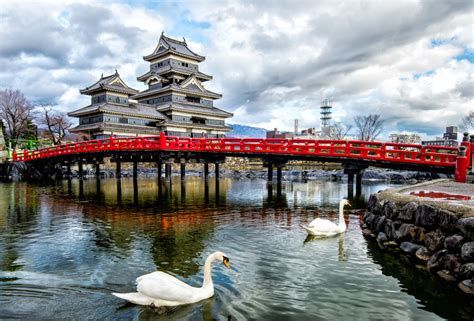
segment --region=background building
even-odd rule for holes
[[[459,145],[457,139],[458,128],[455,126],[448,126],[447,128],[446,126],[446,131],[443,135],[443,138],[439,137],[435,140],[421,141],[422,145],[427,146],[443,146],[456,147]]]
[[[80,139],[95,139],[107,137],[111,135],[120,136],[132,136],[155,135],[163,132],[168,135],[183,137],[223,137],[231,128],[225,125],[225,119],[234,115],[214,106],[214,100],[219,99],[222,95],[208,90],[203,86],[203,82],[211,80],[212,76],[199,72],[199,63],[205,60],[205,57],[198,55],[189,49],[185,40],[180,41],[167,37],[162,34],[154,52],[142,58],[150,64],[150,70],[137,78],[149,87],[141,92],[128,86],[120,77],[117,71],[113,74],[108,76],[103,76],[95,83],[79,92],[91,96],[91,104],[68,114],[70,116],[79,118],[79,125],[70,131],[79,134]]]
[[[390,134],[390,141],[394,143],[414,144],[420,144],[421,142],[421,138],[419,135],[413,134],[397,134],[393,133],[395,134]]]

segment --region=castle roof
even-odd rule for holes
[[[120,77],[116,69],[114,74],[106,76],[101,75],[101,78],[95,83],[90,86],[80,90],[80,94],[92,95],[99,92],[104,91],[110,91],[124,94],[133,95],[139,92],[138,90],[132,88],[125,84],[125,83]]]
[[[157,75],[161,76],[167,73],[171,72],[188,76],[195,72],[196,76],[196,77],[202,80],[210,80],[214,77],[211,76],[198,71],[188,70],[190,69],[179,67],[166,66],[155,70],[151,70],[144,74],[138,77],[137,78],[138,81],[145,81],[152,75]]]
[[[170,111],[177,111],[193,113],[205,115],[217,116],[226,117],[232,117],[233,114],[225,111],[216,107],[205,107],[201,105],[197,104],[189,103],[178,103],[172,102],[174,103],[168,103],[156,106],[156,109],[161,112]]]
[[[167,37],[162,33],[160,37],[159,41],[155,49],[152,54],[143,57],[143,60],[150,61],[166,54],[170,54],[170,53],[200,62],[205,60],[205,57],[199,55],[195,53],[190,49],[188,47],[185,39],[183,37],[183,41],[181,41]]]
[[[140,92],[131,98],[136,99],[166,92],[171,91],[180,92],[180,93],[196,95],[197,96],[217,99],[222,97],[222,95],[208,90],[201,86],[201,88],[195,85],[188,86],[184,87],[177,84],[173,83],[168,85],[161,88],[150,88]],[[194,77],[196,76],[191,75]]]
[[[108,103],[96,104],[87,106],[72,112],[69,112],[67,116],[78,117],[89,114],[102,113],[122,115],[141,117],[156,119],[167,119],[168,117],[157,110],[155,106],[147,104],[135,103],[129,103],[129,105],[123,105],[106,102]]]

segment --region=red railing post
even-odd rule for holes
[[[471,145],[468,132],[464,132],[463,134],[463,138],[461,143],[461,147],[462,146],[466,147],[466,155],[468,164],[467,166],[469,167],[471,163]]]
[[[459,153],[456,159],[455,177],[455,181],[457,182],[464,183],[466,182],[467,174],[467,170],[469,165],[468,158],[466,155],[466,148],[465,146],[461,146],[459,150]]]
[[[161,131],[159,138],[159,146],[160,150],[164,150],[166,146],[166,138],[164,133],[162,132]]]

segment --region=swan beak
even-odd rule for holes
[[[229,258],[225,257],[223,259],[223,263],[226,267],[230,269],[231,268],[229,262]]]

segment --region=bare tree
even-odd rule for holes
[[[62,140],[66,135],[68,129],[72,126],[72,122],[69,119],[65,113],[54,110],[53,106],[46,104],[42,104],[41,108],[42,110],[41,114],[40,123],[45,126],[46,131],[49,138],[50,138],[54,145],[62,144]]]
[[[340,140],[344,140],[348,133],[351,129],[353,125],[346,125],[341,122],[334,122],[334,123],[331,127],[330,133],[329,136],[331,139]]]
[[[472,111],[470,112],[462,118],[462,122],[459,126],[461,130],[466,131],[470,131],[474,130],[474,111]]]
[[[380,114],[370,114],[366,116],[357,116],[354,118],[355,126],[358,132],[358,139],[365,141],[371,141],[375,139],[381,132],[383,128],[384,120],[382,120]]]
[[[33,117],[33,110],[34,108],[24,95],[18,90],[5,89],[5,90],[0,91],[0,118],[4,121],[8,138],[15,144],[16,140],[31,130],[31,121]]]

